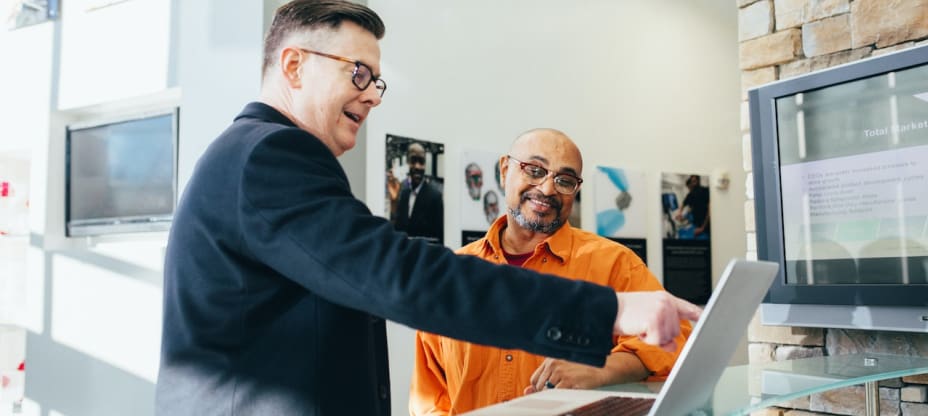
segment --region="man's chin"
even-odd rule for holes
[[[525,217],[528,223],[533,230],[538,231],[550,229],[556,221],[549,218],[545,218],[533,215]]]

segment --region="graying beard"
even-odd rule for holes
[[[557,217],[552,222],[545,224],[538,221],[530,221],[517,209],[510,208],[509,212],[520,226],[527,229],[535,232],[539,232],[547,234],[552,234],[560,228],[563,224],[560,218],[560,211],[557,212]]]

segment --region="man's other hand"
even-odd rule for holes
[[[530,394],[548,388],[590,389],[604,385],[607,378],[606,369],[550,358],[546,358],[543,362],[534,372],[530,379],[530,385],[524,389],[523,394]]]

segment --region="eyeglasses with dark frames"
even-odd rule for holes
[[[302,52],[317,55],[331,59],[354,64],[355,66],[352,75],[352,82],[359,90],[364,91],[373,83],[378,91],[381,98],[387,87],[385,82],[382,78],[374,76],[371,67],[359,61],[344,57],[306,49],[299,48]]]
[[[552,172],[545,168],[536,164],[521,161],[509,155],[506,156],[511,160],[518,163],[521,171],[529,184],[535,186],[543,184],[549,176],[553,175],[554,185],[554,189],[561,194],[570,195],[575,194],[584,180],[572,174],[564,172],[560,173]]]

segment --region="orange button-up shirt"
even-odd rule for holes
[[[545,358],[518,350],[508,350],[474,344],[419,331],[416,340],[416,359],[410,394],[410,413],[415,416],[456,414],[519,397],[530,382],[530,377]],[[538,245],[523,267],[537,271],[573,279],[584,280],[611,287],[621,292],[664,290],[662,286],[645,265],[630,249],[594,234],[573,228],[567,224]],[[633,336],[615,337],[613,352],[627,352],[635,354],[652,374],[647,381],[662,381],[669,373],[691,330],[690,323],[681,320],[681,333],[676,339],[678,350],[672,353],[648,344]],[[506,263],[499,239],[500,231],[507,225],[504,215],[492,225],[485,237],[462,248],[457,253],[477,256],[496,263]]]

